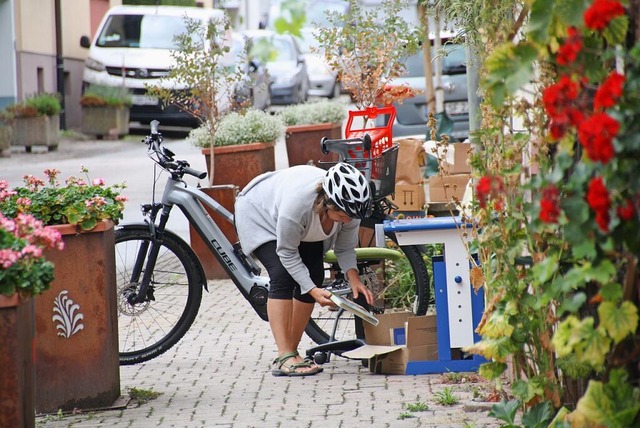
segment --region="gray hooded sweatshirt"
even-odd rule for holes
[[[308,270],[301,260],[298,249],[303,237],[308,235],[309,229],[314,221],[313,216],[319,216],[313,210],[313,204],[317,195],[316,186],[324,177],[327,171],[313,166],[302,165],[263,174],[255,178],[239,193],[235,205],[235,221],[240,243],[245,254],[250,254],[257,248],[268,241],[276,241],[276,251],[283,265],[295,281],[300,285],[302,294],[306,294],[315,286],[310,277]],[[355,219],[345,224],[336,224],[324,241],[324,252],[333,248],[341,269],[345,272],[351,269],[357,269],[355,253],[354,249],[357,245],[360,220]]]

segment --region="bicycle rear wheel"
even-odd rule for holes
[[[176,344],[190,328],[198,312],[202,297],[202,289],[206,281],[202,268],[198,262],[198,258],[184,241],[170,232],[164,233],[158,258],[154,268],[151,283],[151,294],[141,303],[130,303],[128,298],[132,293],[136,293],[146,265],[146,256],[142,272],[136,275],[132,267],[141,250],[148,246],[154,240],[149,230],[143,227],[121,228],[115,231],[115,247],[118,302],[119,354],[120,365],[131,365],[147,361],[160,355]]]
[[[386,260],[379,263],[373,264],[359,262],[360,276],[363,283],[373,290],[376,299],[375,307],[385,311],[409,311],[417,315],[424,315],[431,300],[430,280],[423,254],[417,245],[399,246],[393,233],[385,233],[386,247],[399,251],[402,255],[398,260]],[[336,341],[342,341],[364,338],[362,320],[355,318],[351,313],[315,305],[311,318],[306,328],[305,332],[315,343],[320,344]],[[371,246],[373,238],[372,229],[368,229],[363,225],[360,246]],[[346,294],[348,298],[352,298],[348,284],[334,281],[329,287],[333,287],[333,291]],[[356,301],[365,307],[367,302]]]

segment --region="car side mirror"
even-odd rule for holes
[[[90,39],[88,36],[84,35],[80,37],[80,46],[84,48],[89,48],[91,43]]]

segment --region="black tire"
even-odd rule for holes
[[[409,310],[417,315],[424,315],[431,300],[431,294],[429,276],[423,255],[419,247],[414,245],[404,246],[397,246],[394,234],[386,234],[387,246],[400,251],[404,256],[400,261],[391,262],[396,267],[389,267],[388,262],[385,262],[385,270],[390,269],[389,275],[393,281],[401,281],[406,286],[405,299],[382,299],[383,310],[400,309]],[[330,341],[332,332],[335,326],[335,337],[332,339],[338,341],[364,338],[362,321],[348,312],[322,307],[316,304],[311,318],[305,330],[306,334],[317,344],[323,344]],[[373,268],[369,268],[367,274],[361,276],[365,284],[380,283],[380,279]],[[382,285],[386,294],[394,293],[392,287],[401,287],[399,283],[388,285],[386,278]],[[405,275],[402,279],[395,269],[403,265],[402,271]],[[370,242],[361,242],[361,246],[371,246]],[[380,290],[374,290],[374,294],[379,294]],[[366,306],[366,302],[360,301],[361,305]],[[380,304],[376,302],[376,308]]]
[[[206,282],[203,270],[191,248],[179,237],[166,231],[152,278],[155,299],[132,305],[127,300],[127,295],[136,284],[131,282],[131,266],[141,244],[151,242],[152,236],[145,226],[130,228],[124,227],[115,231],[115,247],[118,300],[119,359],[121,365],[131,365],[147,361],[161,355],[177,343],[190,328],[198,312],[202,297],[202,290]]]

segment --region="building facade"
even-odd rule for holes
[[[93,37],[108,8],[122,4],[122,0],[0,0],[0,110],[7,106],[23,100],[30,95],[43,92],[63,94],[64,112],[61,118],[64,129],[76,129],[81,127],[81,110],[79,102],[82,90],[82,76],[84,64],[88,51],[80,46],[80,38],[84,35]],[[221,3],[230,13],[234,20],[236,28],[256,28],[268,1],[256,0],[233,0]],[[198,2],[202,7],[218,6],[214,0],[206,0]]]

